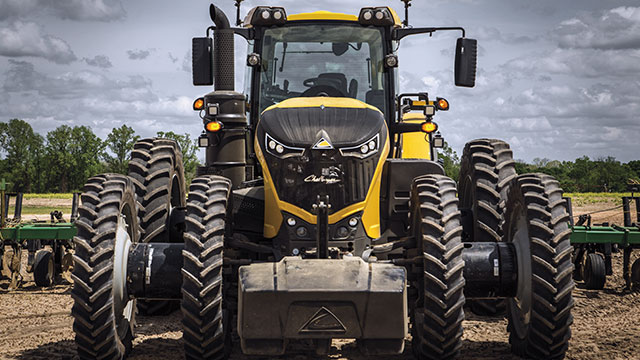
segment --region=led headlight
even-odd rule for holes
[[[357,146],[352,147],[340,148],[339,150],[342,156],[351,156],[361,158],[365,158],[370,156],[378,152],[380,144],[379,134],[376,134],[374,137]]]
[[[272,155],[282,159],[291,157],[296,156],[302,156],[305,150],[304,148],[291,147],[283,144],[267,134],[265,134],[265,140],[264,144],[267,152]]]

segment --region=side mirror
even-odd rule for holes
[[[465,87],[475,87],[475,82],[477,63],[477,40],[466,38],[458,38],[456,43],[455,66],[455,85]]]
[[[213,76],[212,39],[208,37],[198,37],[192,39],[192,65],[193,85],[198,86],[208,86],[213,85]]]

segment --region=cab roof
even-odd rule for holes
[[[358,22],[358,16],[349,14],[329,12],[330,11],[316,11],[312,12],[303,13],[288,15],[287,18],[288,21],[318,20],[332,20],[351,21]]]
[[[305,13],[293,14],[287,16],[287,21],[298,21],[321,20],[326,20],[349,21],[358,22],[358,16],[350,14],[339,13],[327,11],[316,11],[314,12],[309,12]],[[393,17],[395,25],[393,26],[398,27],[402,25],[402,23],[399,17],[395,11],[391,7],[387,7],[390,11]]]

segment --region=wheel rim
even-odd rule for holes
[[[130,213],[123,211],[118,218],[115,241],[113,277],[113,308],[115,316],[115,324],[119,337],[123,338],[130,329],[133,316],[134,305],[134,301],[129,298],[126,286],[126,271],[129,251],[133,242],[131,237],[129,224],[127,222],[127,216]]]
[[[515,331],[519,338],[524,338],[530,321],[531,313],[531,307],[532,275],[530,241],[526,211],[521,205],[517,212],[517,216],[516,221],[510,224],[509,228],[510,234],[509,238],[515,246],[518,271],[518,279],[516,296],[509,300],[509,307],[513,326]]]
[[[47,281],[49,285],[53,285],[54,269],[54,264],[52,256],[50,254],[47,264]]]
[[[182,242],[181,237],[184,230],[184,215],[180,213],[179,208],[183,207],[183,197],[181,193],[181,187],[178,175],[174,175],[171,180],[171,190],[169,194],[168,209],[168,215],[166,221],[166,228],[169,235],[169,242]]]
[[[460,209],[465,209],[471,214],[472,220],[470,226],[465,226],[463,234],[463,241],[476,242],[475,236],[477,220],[476,215],[475,194],[473,190],[472,181],[471,176],[466,176],[459,181],[462,185],[461,191],[459,192],[460,206],[459,204]]]

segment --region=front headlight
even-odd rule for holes
[[[265,133],[265,147],[267,152],[272,155],[282,159],[295,156],[302,156],[305,150],[304,148],[300,148],[287,146],[281,143],[273,138],[269,135]]]
[[[351,147],[342,148],[338,149],[343,156],[349,156],[361,158],[366,158],[378,152],[380,144],[379,135],[377,133],[374,137],[363,143],[357,146]]]

